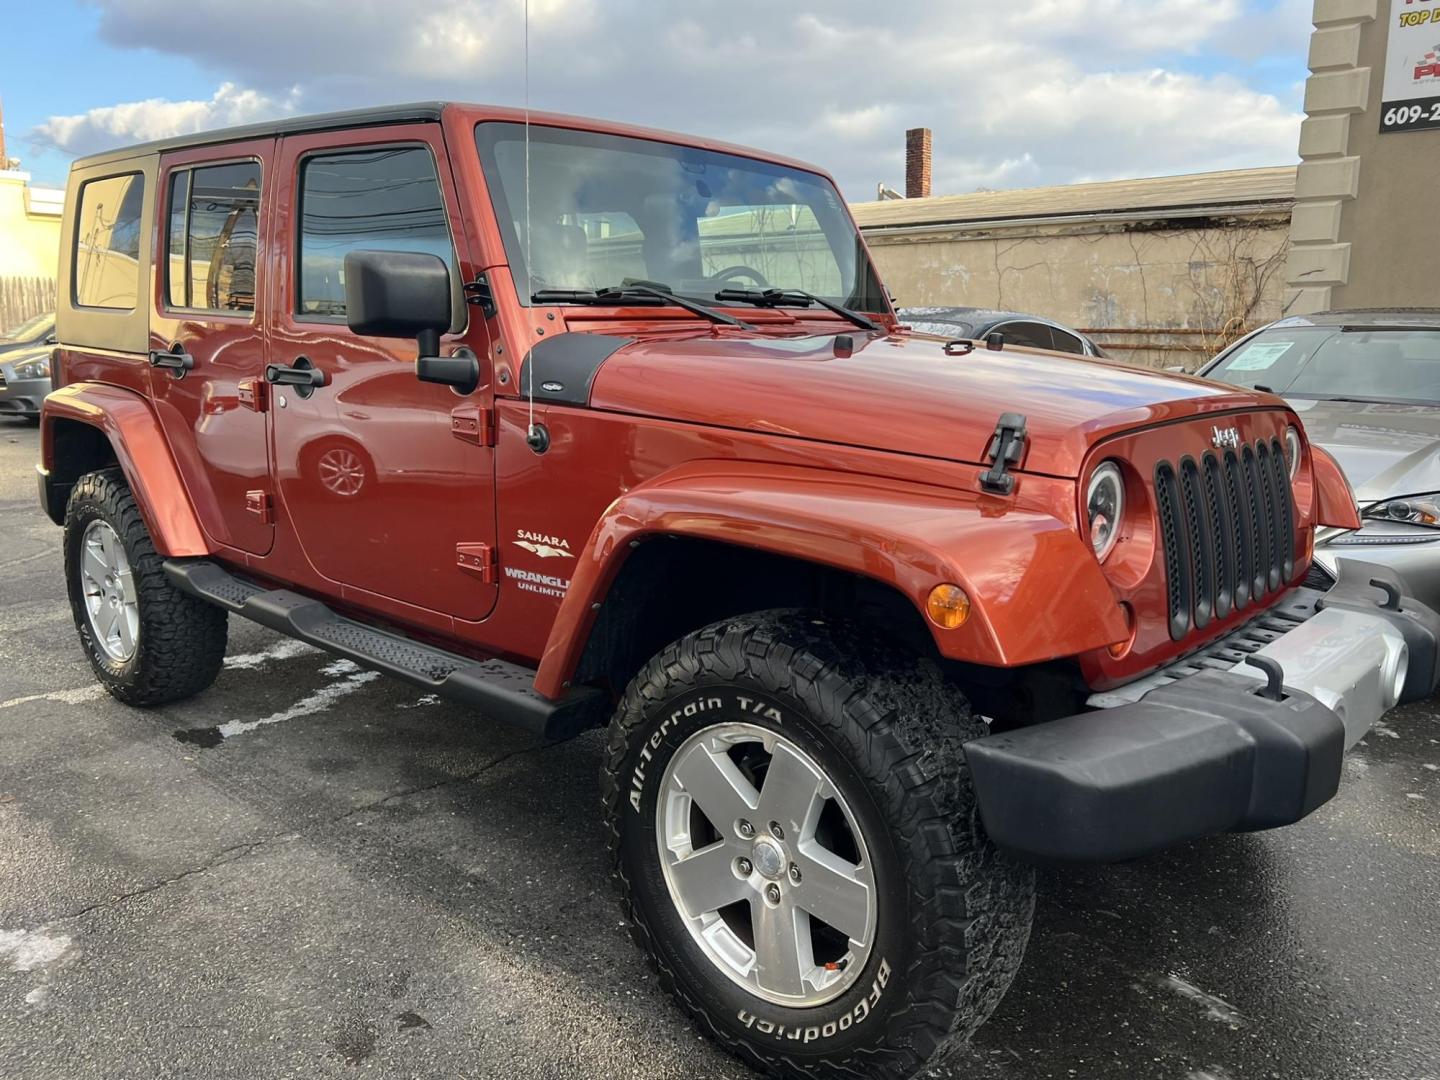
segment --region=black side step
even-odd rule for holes
[[[288,590],[268,590],[237,577],[219,565],[206,560],[167,560],[164,565],[168,580],[184,592],[371,669],[411,682],[443,697],[472,706],[489,718],[516,725],[548,738],[565,738],[595,723],[603,704],[598,690],[576,690],[557,702],[544,697],[534,689],[534,671],[499,659],[476,661],[340,616],[322,602]]]

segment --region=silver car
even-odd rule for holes
[[[1354,488],[1365,526],[1359,531],[1331,530],[1316,534],[1315,584],[1327,587],[1333,579],[1336,557],[1349,557],[1392,566],[1426,605],[1440,604],[1440,309],[1336,312],[1287,318],[1262,328],[1235,343],[1198,373],[1206,378],[1281,394],[1302,418],[1309,440],[1334,455]]]

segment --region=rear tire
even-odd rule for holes
[[[691,634],[660,652],[633,680],[612,723],[602,783],[622,904],[664,987],[714,1040],[752,1064],[784,1077],[906,1077],[963,1043],[997,1006],[1022,960],[1034,911],[1034,871],[1002,856],[984,837],[962,747],[985,730],[932,663],[877,641],[871,632],[809,613],[767,612],[726,620]],[[790,959],[791,932],[801,943],[798,963]]]
[[[107,469],[82,476],[71,492],[66,509],[64,549],[68,593],[80,641],[99,680],[113,697],[132,706],[156,706],[190,697],[211,685],[220,671],[226,647],[227,612],[178,591],[165,577],[162,558],[156,551],[133,497],[119,469]]]

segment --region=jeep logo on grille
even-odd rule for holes
[[[1212,445],[1218,449],[1238,449],[1240,442],[1239,432],[1236,427],[1222,428],[1216,425],[1212,430]]]

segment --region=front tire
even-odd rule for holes
[[[664,986],[714,1039],[752,1064],[791,1078],[848,1075],[906,1077],[968,1037],[998,1006],[1021,961],[1034,911],[1034,872],[1000,855],[984,836],[965,764],[963,742],[984,733],[963,699],[930,662],[876,642],[860,628],[799,612],[769,612],[728,620],[688,635],[655,656],[632,682],[614,719],[602,780],[618,882],[636,940],[648,954]]]
[[[98,678],[112,696],[131,706],[154,706],[190,697],[211,685],[219,673],[226,648],[227,612],[184,594],[169,583],[138,508],[120,470],[109,469],[82,476],[70,494],[66,509],[64,551],[68,593],[80,641]]]

